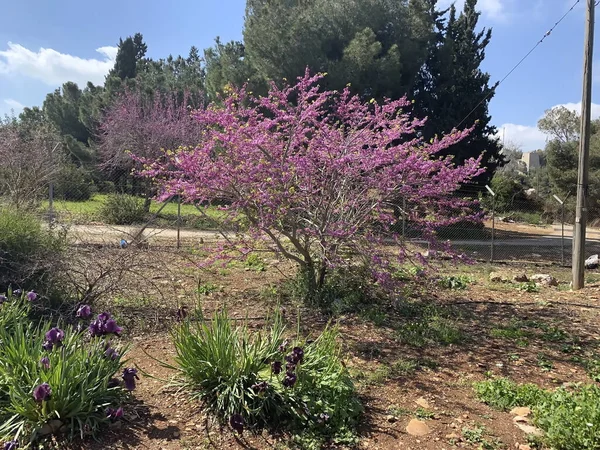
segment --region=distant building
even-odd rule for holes
[[[543,167],[545,162],[541,156],[541,152],[537,151],[532,151],[534,152],[523,153],[522,160],[525,164],[527,168],[527,172]]]

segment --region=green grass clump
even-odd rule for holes
[[[217,312],[210,321],[202,318],[197,322],[185,322],[173,330],[173,338],[176,350],[176,366],[169,366],[179,371],[179,379],[175,383],[187,390],[218,417],[241,433],[244,429],[257,430],[263,427],[285,429],[293,435],[298,446],[320,448],[327,442],[350,443],[355,441],[355,427],[362,409],[355,392],[355,388],[347,370],[341,360],[341,348],[337,342],[338,330],[330,326],[312,342],[297,338],[291,341],[282,339],[285,328],[278,314],[259,332],[251,332],[245,324],[234,326],[226,312]]]

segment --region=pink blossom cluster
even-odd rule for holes
[[[251,250],[253,245],[267,245],[315,274],[315,283],[319,284],[330,266],[346,263],[348,253],[365,257],[381,279],[391,258],[382,250],[382,243],[395,242],[400,257],[407,257],[406,249],[389,226],[398,220],[393,211],[402,199],[411,207],[407,214],[412,224],[419,224],[432,240],[436,227],[473,217],[471,201],[458,199],[454,194],[460,185],[482,172],[479,159],[471,159],[456,167],[449,157],[437,157],[438,152],[462,140],[471,130],[453,131],[430,142],[423,142],[418,133],[425,120],[413,118],[405,111],[410,104],[407,99],[365,102],[346,89],[341,92],[320,90],[321,75],[311,75],[307,72],[295,85],[280,88],[273,84],[265,97],[257,97],[243,89],[235,91],[222,102],[191,113],[203,130],[196,148],[180,148],[165,159],[139,158],[145,165],[143,175],[153,178],[159,185],[163,198],[177,193],[190,202],[209,202],[217,198],[230,203],[225,212],[232,221],[242,215],[248,220],[253,239],[244,238],[243,247]],[[225,252],[230,246],[224,245],[221,250]]]

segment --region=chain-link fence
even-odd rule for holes
[[[47,199],[42,203],[40,211],[48,223],[68,229],[70,243],[74,245],[159,247],[179,247],[219,238],[220,219],[223,213],[218,206],[208,206],[184,204],[175,196],[161,203],[152,199],[153,191],[132,177],[123,181],[117,176],[111,181],[88,180],[75,169],[65,172],[63,177],[49,185]],[[563,196],[558,193],[538,194],[534,192],[525,195],[508,197],[503,193],[473,185],[465,185],[455,196],[471,200],[477,200],[479,213],[484,217],[480,224],[465,220],[453,225],[436,229],[437,239],[447,242],[476,260],[485,261],[542,261],[565,265],[571,265],[574,210],[574,196]],[[427,241],[411,220],[411,212],[416,207],[400,200],[398,204],[398,221],[395,228],[410,244],[427,249]],[[586,257],[600,252],[600,229],[595,227],[599,217],[589,216],[586,244]]]
[[[540,194],[534,189],[521,191],[525,194],[508,196],[489,187],[466,185],[456,195],[478,200],[483,220],[477,225],[466,222],[437,231],[440,239],[449,240],[454,247],[461,250],[471,257],[481,261],[512,261],[547,262],[569,266],[572,260],[573,225],[575,214],[574,196],[563,196],[559,192]],[[600,252],[600,228],[596,228],[599,218],[591,210],[586,236],[586,257]]]

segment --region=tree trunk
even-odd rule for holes
[[[319,266],[318,274],[316,274],[317,276],[316,286],[319,291],[323,288],[325,282],[325,278],[327,270],[327,266],[326,266],[325,262],[321,262]]]

